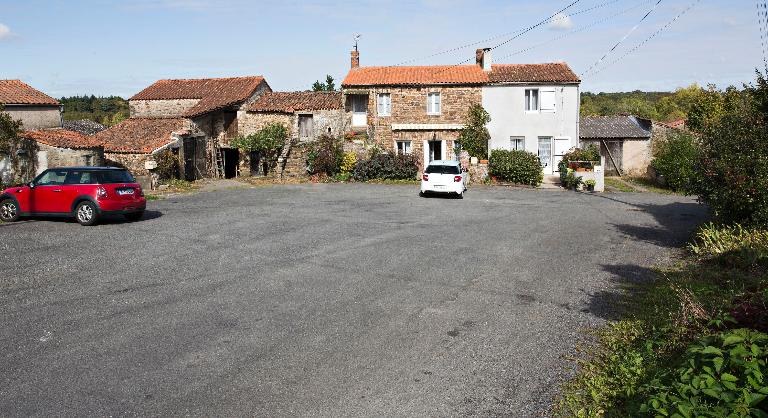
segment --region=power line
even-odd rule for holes
[[[565,7],[556,12],[547,18],[541,21],[534,25],[530,26],[516,35],[488,49],[493,50],[498,48],[527,33],[536,28],[548,22],[556,16],[568,9],[574,5],[580,2],[582,0],[576,0],[571,3]],[[468,62],[473,58],[469,58],[462,61],[457,64],[447,67],[435,72],[433,75],[440,74],[450,69],[452,69]]]
[[[604,18],[595,21],[589,24],[585,25],[556,37],[532,46],[512,52],[506,55],[495,58],[500,60],[524,53],[539,47],[565,38],[573,34],[584,31],[602,23],[638,8],[652,0],[645,0],[636,5],[613,14]]]
[[[702,1],[700,0],[695,0],[681,12],[663,26],[656,31],[647,38],[636,45],[631,49],[626,52],[621,56],[613,61],[610,62],[603,67],[589,75],[594,75],[600,72],[614,64],[620,61],[627,56],[639,49],[658,35],[665,30],[681,17],[684,15],[696,5]]]
[[[582,74],[582,78],[598,65],[611,53],[633,33],[648,17],[658,6],[662,0],[658,0],[648,12],[642,17],[638,23],[634,26],[599,59],[594,63]]]
[[[760,32],[760,36],[762,53],[764,63],[764,67],[768,72],[768,60],[766,51],[767,51],[766,43],[768,42],[768,7],[765,1],[762,2],[758,0],[756,3],[757,8],[758,24]]]
[[[437,52],[426,56],[413,58],[397,64],[397,66],[401,66],[407,64],[417,61],[431,58],[449,53],[458,51],[463,49],[481,44],[487,43],[487,42],[507,36],[520,33],[527,29],[523,28],[512,32],[509,32],[493,36],[479,41],[473,42],[456,47]],[[563,16],[553,19],[557,14],[554,15],[544,22],[545,23],[553,22],[565,19],[600,8],[616,3],[621,0],[611,0],[591,7],[573,12],[568,15]]]

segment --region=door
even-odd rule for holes
[[[538,137],[538,154],[542,168],[544,174],[553,174],[552,161],[552,137]]]
[[[224,170],[224,177],[228,179],[237,177],[238,172],[239,156],[239,150],[232,148],[221,148],[222,153]]]
[[[30,191],[30,207],[32,212],[41,213],[46,213],[69,212],[70,208],[66,204],[63,194],[65,180],[67,175],[67,171],[53,170],[48,170],[34,182],[35,186]]]
[[[183,151],[184,173],[184,179],[188,181],[194,181],[196,178],[195,174],[196,154],[196,138],[183,138]]]
[[[563,157],[568,151],[571,147],[571,137],[556,137],[554,140],[554,156],[552,166],[553,172],[559,172],[559,164]]]
[[[364,95],[353,95],[351,101],[352,99],[352,126],[358,127],[367,125],[367,112],[368,96]]]

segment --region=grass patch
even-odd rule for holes
[[[690,254],[677,266],[656,271],[657,279],[651,283],[623,288],[623,318],[593,332],[596,342],[583,348],[584,357],[578,360],[579,373],[564,385],[556,413],[561,416],[595,417],[610,416],[768,416],[768,366],[768,281],[768,232],[735,226],[720,226],[708,224],[701,228],[689,246]]]
[[[605,185],[612,188],[616,189],[621,192],[637,192],[637,190],[623,181],[617,178],[613,177],[605,177]]]
[[[662,194],[679,195],[683,194],[667,188],[663,187],[659,185],[654,181],[650,179],[642,177],[629,177],[624,179],[625,181],[634,186],[638,186],[644,188],[650,192]]]
[[[158,195],[154,194],[145,194],[145,199],[148,201],[154,201],[162,199],[162,197]]]

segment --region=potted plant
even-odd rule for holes
[[[594,188],[596,184],[596,181],[593,179],[589,179],[583,182],[586,187],[587,191],[592,192],[594,192]]]

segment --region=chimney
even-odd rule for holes
[[[351,50],[351,68],[358,68],[360,65],[359,52],[356,47],[355,50]]]
[[[485,71],[491,71],[492,60],[491,53],[491,48],[481,48],[476,50],[476,63]]]

